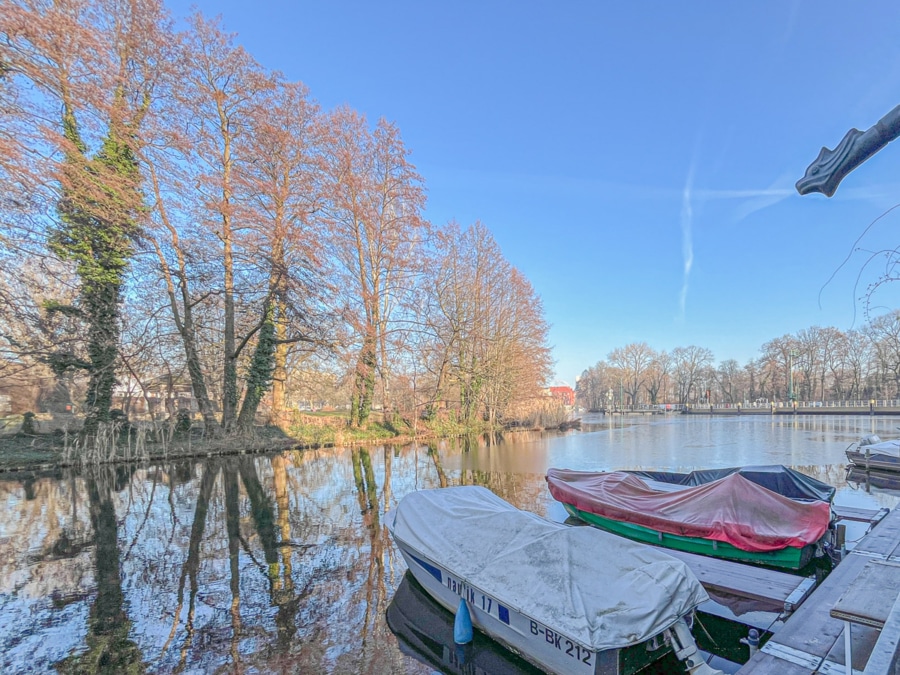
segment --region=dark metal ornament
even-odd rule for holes
[[[808,167],[804,176],[796,184],[796,188],[801,196],[812,192],[819,192],[829,197],[833,195],[840,183],[846,175],[900,135],[900,105],[898,105],[864,133],[855,128],[850,129],[834,150],[823,147],[818,156]]]

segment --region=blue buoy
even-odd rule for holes
[[[461,598],[454,622],[454,642],[457,644],[469,644],[473,639],[473,628],[470,614],[465,599]]]

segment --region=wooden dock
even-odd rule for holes
[[[794,611],[811,593],[815,585],[814,579],[746,564],[678,551],[666,548],[666,553],[684,561],[689,567],[707,591],[713,594],[720,593],[763,602],[770,605],[772,611],[789,613]]]
[[[879,571],[865,566],[872,561],[900,562],[900,509],[896,509],[878,519],[875,526],[796,610],[756,655],[740,668],[739,675],[808,675],[814,673],[842,675],[847,672],[845,664],[844,615],[840,610],[842,605],[850,604],[846,593],[852,586],[851,593],[867,594],[874,598],[873,588],[883,587],[882,600],[892,608],[897,598],[897,590],[890,591],[889,585],[878,577]],[[900,632],[892,635],[900,615],[900,604],[896,615],[888,610],[881,624],[886,626],[884,639],[880,641],[881,631],[875,625],[855,624],[850,632],[853,671],[867,675],[886,675],[893,672]],[[836,615],[831,614],[840,600]],[[866,591],[859,585],[867,582]]]

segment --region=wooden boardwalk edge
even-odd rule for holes
[[[843,659],[843,651],[837,643],[843,634],[844,622],[831,616],[831,610],[847,588],[859,575],[868,562],[875,560],[900,560],[900,509],[895,509],[886,515],[858,544],[793,614],[763,648],[738,670],[738,675],[758,675],[776,673],[787,675],[796,675],[816,673],[844,672],[844,666],[827,657],[837,651]],[[889,649],[894,644],[894,653],[890,655],[895,660],[897,641],[885,636],[885,643],[873,655]],[[854,650],[854,666],[863,655]],[[876,675],[887,675],[887,671],[877,671]],[[900,615],[896,620],[900,631]]]

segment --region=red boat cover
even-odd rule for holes
[[[802,502],[789,499],[752,482],[735,473],[710,483],[669,492],[655,491],[638,477],[624,472],[583,472],[550,468],[546,477],[551,494],[556,500],[582,511],[618,521],[631,523],[667,533],[726,542],[746,551],[760,552],[803,546],[818,541],[826,531],[831,517],[830,505],[825,501]]]

